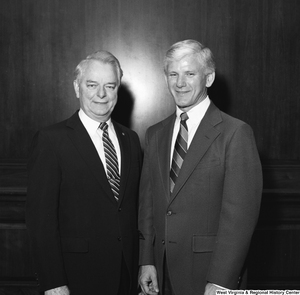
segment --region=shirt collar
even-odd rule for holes
[[[191,122],[192,121],[195,123],[200,123],[206,112],[210,104],[210,100],[208,96],[206,96],[206,98],[202,101],[187,112],[189,118],[187,122]],[[180,121],[180,116],[183,112],[177,105],[176,107],[176,116]]]
[[[80,109],[78,114],[81,121],[86,129],[90,135],[95,133],[97,130],[99,126],[100,122],[94,120],[88,116],[86,114],[82,109]],[[105,122],[107,123],[109,128],[111,128],[112,124],[111,119],[110,119]]]

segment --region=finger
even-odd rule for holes
[[[141,294],[143,294],[141,295],[147,294],[147,293],[149,289],[147,285],[148,284],[143,283],[141,284],[140,285],[140,286],[142,290]]]
[[[159,292],[158,286],[158,282],[156,278],[154,278],[149,286],[149,289],[154,292],[157,293]]]
[[[149,288],[146,284],[144,287],[141,287],[142,291],[140,294],[143,295],[157,295],[158,291],[157,293],[153,288]]]

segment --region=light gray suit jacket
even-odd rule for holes
[[[259,213],[262,189],[262,174],[260,161],[251,127],[245,123],[221,112],[212,102],[198,128],[187,153],[173,192],[170,195],[169,187],[170,153],[175,114],[148,129],[146,134],[144,162],[140,187],[139,223],[140,237],[140,265],[152,264],[157,268],[160,287],[162,290],[163,270],[163,257],[165,252],[172,285],[176,294],[203,294],[207,281],[232,289],[237,288],[254,229],[256,225]]]

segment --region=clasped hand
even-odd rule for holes
[[[145,265],[140,267],[139,274],[139,283],[142,290],[143,291],[138,294],[141,295],[156,295],[159,291],[158,287],[157,274],[155,266],[151,265]]]

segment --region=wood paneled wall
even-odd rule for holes
[[[216,81],[209,91],[210,98],[224,111],[247,122],[253,127],[264,168],[264,191],[261,216],[250,253],[249,279],[250,286],[286,288],[290,286],[300,288],[299,252],[300,240],[300,122],[299,118],[300,68],[300,2],[296,0],[101,0],[11,0],[1,4],[0,15],[0,204],[0,294],[14,287],[15,293],[35,285],[34,276],[24,221],[24,206],[26,199],[26,164],[27,153],[33,134],[40,128],[67,118],[77,110],[79,105],[72,86],[73,70],[81,59],[95,50],[102,49],[110,51],[119,58],[124,72],[124,77],[114,118],[135,130],[143,143],[146,128],[169,115],[175,108],[166,86],[162,68],[164,53],[174,42],[191,38],[206,44],[214,53],[217,66]]]
[[[107,49],[119,58],[124,71],[123,90],[119,97],[119,104],[132,106],[125,112],[119,112],[116,119],[125,120],[140,136],[142,142],[146,127],[170,114],[174,109],[174,105],[166,87],[162,69],[162,62],[165,51],[176,41],[191,38],[201,41],[213,50],[217,66],[217,78],[210,92],[212,99],[225,111],[249,123],[254,129],[260,152],[263,160],[300,160],[300,128],[298,111],[300,107],[300,85],[299,81],[300,71],[300,27],[299,23],[300,5],[298,0],[188,0],[184,1],[164,0],[63,0],[11,0],[1,6],[0,31],[1,36],[0,75],[0,114],[1,126],[0,159],[5,160],[10,159],[17,160],[26,158],[29,144],[34,133],[37,129],[64,119],[72,114],[78,107],[72,84],[74,68],[86,55],[98,49]]]
[[[256,231],[254,234],[248,260],[248,274],[249,282],[248,287],[252,289],[293,289],[300,290],[300,208],[300,165],[279,164],[281,165],[264,165],[263,173],[264,177],[264,188],[260,216]]]

